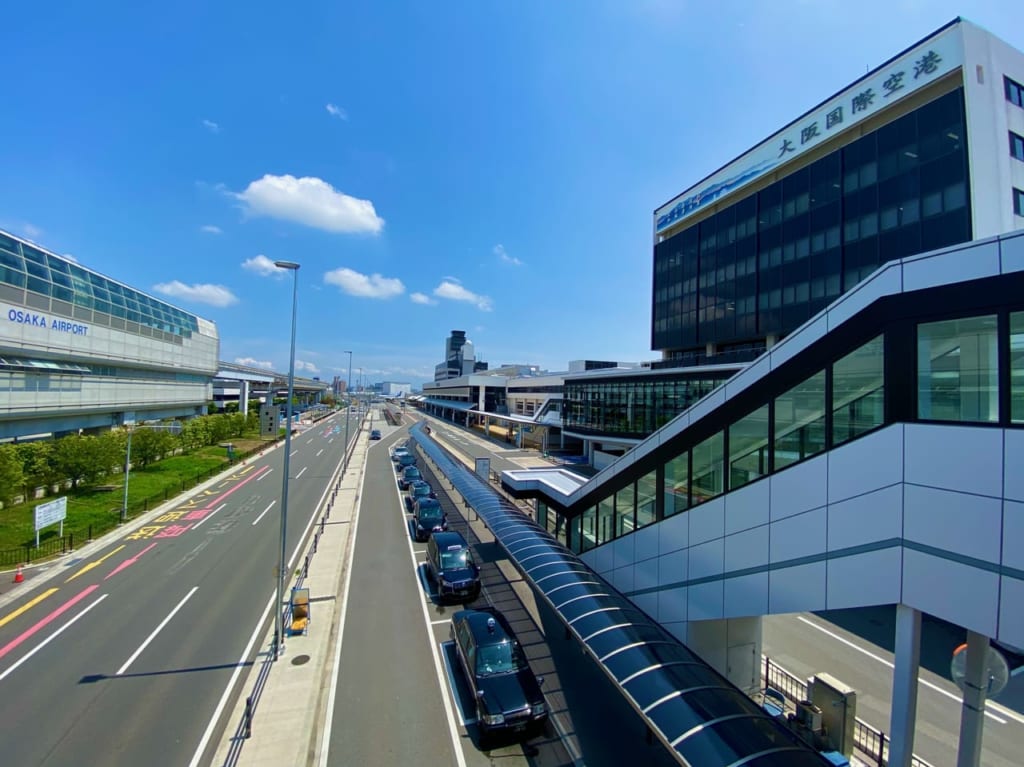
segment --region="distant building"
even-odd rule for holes
[[[486,362],[476,360],[473,344],[466,336],[465,331],[452,329],[451,334],[445,341],[444,354],[444,360],[435,367],[435,381],[442,381],[487,370],[488,366]]]
[[[381,392],[384,396],[395,397],[405,397],[411,394],[412,388],[411,383],[403,382],[398,382],[384,381],[381,386]]]

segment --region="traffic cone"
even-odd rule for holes
[[[24,580],[24,576],[22,570],[22,565],[19,564],[17,568],[13,583],[22,583]]]

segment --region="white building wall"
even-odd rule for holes
[[[1024,54],[980,28],[963,22],[965,64],[964,74],[973,230],[973,236],[977,239],[1015,230],[1024,226],[1024,218],[1013,215],[1012,188],[1024,189],[1024,163],[1010,157],[1008,131],[1024,136],[1024,110],[1006,100],[1003,77],[1007,76],[1019,83],[1024,83]]]

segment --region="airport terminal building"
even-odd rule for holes
[[[754,361],[588,480],[554,469],[503,471],[501,484],[515,496],[537,499],[539,521],[603,579],[745,690],[760,687],[760,615],[897,604],[890,764],[910,764],[923,613],[966,628],[974,672],[966,681],[959,744],[961,764],[978,764],[986,687],[984,655],[991,639],[1024,648],[1024,493],[1018,468],[1024,461],[1024,231],[1024,154],[1024,55],[967,21],[956,19],[830,98],[655,211],[652,342],[666,365],[701,366],[750,354]],[[575,407],[567,389],[567,413]]]
[[[219,339],[214,323],[103,275],[9,233],[0,231],[0,440],[12,440],[42,434],[61,434],[82,429],[101,429],[145,420],[202,415],[212,397],[212,379],[218,372]]]

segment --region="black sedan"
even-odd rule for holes
[[[406,511],[412,513],[415,501],[424,498],[435,498],[436,496],[427,482],[422,480],[415,480],[410,483],[407,493],[404,498]]]
[[[427,541],[433,532],[446,531],[448,527],[447,518],[438,500],[429,498],[424,498],[415,502],[413,509],[413,517],[411,521],[414,539],[419,542]]]
[[[382,437],[381,431],[377,429],[372,429],[369,435],[369,440],[380,440]]]
[[[533,674],[510,625],[500,612],[491,608],[479,610],[463,610],[455,613],[452,619],[451,634],[459,661],[476,700],[481,748],[485,739],[499,733],[527,734],[542,728],[548,716],[548,708],[540,688],[543,680]]]
[[[411,482],[415,480],[422,480],[422,476],[419,470],[416,466],[406,466],[403,470],[399,478],[399,485],[402,490],[407,490]]]

